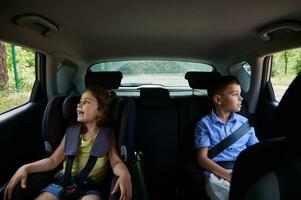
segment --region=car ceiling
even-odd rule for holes
[[[48,1],[33,0],[3,1],[0,8],[1,39],[30,47],[46,53],[58,53],[76,58],[90,64],[103,60],[113,60],[141,58],[165,58],[199,60],[211,63],[222,63],[236,58],[254,54],[263,55],[282,49],[301,46],[301,32],[287,32],[280,34],[268,41],[263,41],[258,33],[262,29],[267,26],[284,21],[301,21],[301,1],[297,0],[293,1],[250,0],[230,0],[226,1],[214,0],[209,1],[191,0],[180,1],[170,0],[154,0],[150,1],[136,0],[129,1],[119,0],[91,0],[87,1],[55,0]],[[16,25],[13,21],[14,17],[23,14],[34,14],[46,18],[58,26],[58,31],[50,36],[46,37],[40,34],[40,32],[26,26]]]

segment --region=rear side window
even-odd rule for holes
[[[158,85],[170,88],[173,87],[189,87],[187,80],[184,78],[186,72],[191,71],[201,71],[210,72],[215,70],[211,65],[196,62],[176,61],[147,60],[132,60],[128,61],[107,62],[95,64],[89,68],[92,72],[103,71],[121,71],[123,75],[123,78],[121,83],[121,87],[130,87],[147,86],[151,86]]]
[[[3,42],[0,41],[0,113],[10,110],[26,103],[29,101],[32,89],[35,79],[35,52],[30,49]]]
[[[57,87],[59,94],[64,95],[79,95],[79,93],[74,83],[73,84],[73,80],[77,72],[78,68],[77,66],[72,63],[68,61],[62,61],[64,62],[60,62],[57,66]]]
[[[299,49],[293,49],[280,52],[273,54],[272,67],[271,81],[275,95],[276,100],[279,102],[287,89],[289,85],[301,70],[301,48],[297,48]]]
[[[248,62],[244,61],[235,64],[229,67],[229,73],[235,76],[239,79],[241,86],[241,87],[244,92],[248,92],[249,88],[250,88],[251,74],[251,66]]]

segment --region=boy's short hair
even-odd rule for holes
[[[241,85],[237,77],[230,75],[225,75],[220,77],[216,80],[216,81],[212,83],[210,87],[208,89],[208,96],[212,101],[213,96],[217,94],[219,94],[225,90],[226,90],[227,86],[233,84]]]

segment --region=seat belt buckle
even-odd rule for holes
[[[69,200],[73,199],[77,199],[79,197],[78,194],[78,187],[77,189],[76,185],[69,185],[71,186],[66,186],[64,190],[64,191],[65,198],[63,198],[67,200],[71,199]]]

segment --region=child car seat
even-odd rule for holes
[[[65,133],[68,126],[75,123],[77,116],[76,111],[76,107],[80,99],[80,96],[70,96],[68,97],[59,95],[51,98],[48,103],[44,112],[42,124],[42,131],[45,147],[45,157],[48,156],[56,149]],[[24,200],[28,199],[32,199],[39,194],[41,188],[45,187],[50,181],[57,169],[51,172],[32,174],[28,177],[27,186],[25,190],[18,186],[14,189],[13,199],[20,199]],[[122,77],[121,72],[90,72],[88,71],[85,77],[85,83],[86,87],[95,84],[104,88],[105,89],[116,89],[119,87]],[[115,102],[113,102],[113,123],[116,128],[116,132],[120,131],[119,130],[121,115],[123,104],[123,99],[118,97],[117,97]],[[109,199],[114,199],[118,197],[112,195]],[[116,177],[111,180],[116,181]],[[113,187],[113,182],[111,187]]]

